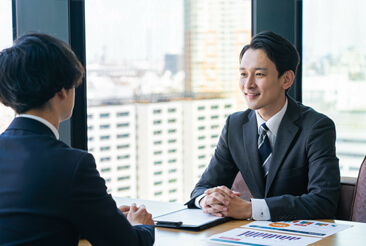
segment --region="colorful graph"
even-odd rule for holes
[[[301,237],[297,237],[289,235],[288,236],[286,235],[276,234],[263,232],[253,231],[246,231],[246,232],[236,235],[238,237],[254,238],[269,239],[273,239],[284,240],[293,241],[301,239]]]
[[[307,226],[313,224],[313,222],[305,221],[300,221],[296,223],[295,222],[292,222],[296,224],[293,225],[302,226]]]
[[[269,226],[251,225],[248,226],[252,228],[253,228],[273,230],[282,231],[290,233],[298,233],[311,235],[316,236],[324,236],[327,234],[317,232],[307,231],[303,231],[291,229],[279,228],[277,228]]]
[[[320,240],[321,238],[301,236],[297,235],[286,234],[275,232],[270,232],[255,230],[237,228],[226,232],[211,236],[209,240],[212,241],[224,243],[229,243],[235,245],[267,246],[271,245],[276,246],[280,246],[303,245],[308,245]]]
[[[272,232],[276,233],[282,233],[282,232],[313,236],[321,237],[325,237],[333,234],[348,228],[351,226],[325,222],[323,221],[301,220],[289,220],[287,221],[280,221],[276,222],[266,221],[255,221],[241,227],[246,227],[250,229],[254,229],[274,231]]]
[[[298,220],[294,220],[292,221],[284,221],[284,223],[291,223],[295,225],[302,226],[307,226],[312,224],[315,222],[305,221]],[[315,225],[325,224],[326,225],[325,223],[316,223]]]
[[[283,223],[291,223],[298,226],[305,226],[313,224],[315,226],[320,226],[322,227],[331,225],[329,226],[333,227],[337,227],[337,225],[333,224],[329,225],[331,224],[319,222],[316,223],[308,221],[292,220],[294,221],[283,221]],[[271,223],[270,226],[273,226]],[[276,224],[275,222],[274,224]],[[274,227],[276,227],[275,225]]]
[[[314,225],[321,226],[328,226],[328,224],[326,223],[317,223]]]
[[[270,224],[269,225],[269,226],[281,228],[282,227],[286,227],[291,226],[287,223],[283,223],[275,222]]]

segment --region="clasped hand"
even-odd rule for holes
[[[128,221],[133,225],[141,224],[150,225],[154,225],[154,221],[152,220],[152,216],[151,214],[147,212],[145,205],[140,205],[140,207],[137,207],[135,203],[132,203],[131,206],[124,205],[119,207],[119,208],[124,214],[127,218]]]
[[[202,208],[204,213],[209,213],[215,216],[222,217],[231,217],[237,219],[246,219],[251,218],[252,214],[252,210],[251,203],[240,198],[239,199],[240,194],[239,192],[233,191],[225,186],[221,186],[217,187],[211,188],[205,191],[206,196],[200,200],[200,205]]]

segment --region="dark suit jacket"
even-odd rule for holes
[[[340,178],[339,165],[335,150],[335,141],[336,137],[334,123],[327,117],[299,103],[288,97],[288,107],[279,127],[266,183],[264,179],[257,148],[258,130],[255,112],[249,109],[243,112],[234,113],[227,118],[226,124],[222,132],[215,152],[208,167],[197,184],[191,195],[191,200],[187,203],[189,207],[195,207],[194,199],[203,193],[206,189],[221,185],[231,187],[236,174],[240,171],[250,191],[254,198],[264,198],[268,206],[272,220],[311,219],[332,218],[335,214],[340,188]]]
[[[93,156],[84,151],[71,148],[55,138],[51,130],[43,124],[33,119],[19,117],[14,119],[10,126],[0,137],[0,245],[78,245],[79,236],[81,232],[93,245],[152,245],[154,241],[154,227],[149,225],[131,226],[124,215],[120,212],[111,196],[107,194],[104,179],[99,176]]]

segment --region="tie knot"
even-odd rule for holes
[[[260,127],[259,131],[260,133],[260,135],[266,135],[268,130],[269,130],[269,129],[266,124],[267,123],[263,123]]]

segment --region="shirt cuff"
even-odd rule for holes
[[[203,194],[201,195],[197,197],[196,196],[195,202],[195,206],[198,208],[202,208],[199,203],[201,199],[205,197],[206,195],[207,194]]]
[[[251,200],[252,206],[252,218],[255,220],[271,220],[271,218],[268,206],[265,200],[263,199],[256,199],[252,198]]]

